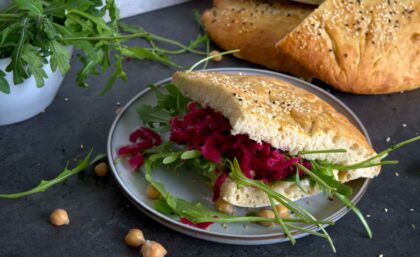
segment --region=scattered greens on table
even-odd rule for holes
[[[71,45],[78,49],[78,55],[83,67],[78,71],[76,80],[79,86],[88,88],[87,79],[89,75],[98,75],[106,72],[111,66],[112,54],[114,59],[113,69],[101,93],[102,94],[109,90],[118,78],[127,81],[127,76],[123,69],[123,62],[126,57],[142,60],[149,60],[158,62],[168,66],[179,68],[180,66],[171,60],[168,56],[188,52],[200,55],[208,55],[209,49],[209,40],[206,34],[202,33],[187,45],[148,32],[141,28],[118,22],[119,12],[114,0],[106,0],[104,6],[102,0],[13,0],[7,9],[0,11],[0,58],[11,57],[11,62],[4,70],[0,70],[0,92],[8,94],[11,86],[5,78],[7,72],[13,72],[13,84],[20,84],[33,75],[38,87],[43,87],[47,76],[43,66],[49,62],[52,71],[58,70],[64,75],[70,68],[70,53],[67,47]],[[122,43],[135,38],[142,38],[149,47],[129,46]],[[103,19],[107,13],[111,20],[108,24]],[[208,47],[205,51],[198,50],[199,46]],[[162,43],[171,49],[159,47]]]
[[[169,141],[157,147],[147,150],[143,154],[145,158],[144,168],[146,180],[154,186],[161,193],[162,197],[154,203],[156,210],[165,214],[174,214],[186,218],[194,223],[207,222],[250,222],[269,221],[279,224],[286,235],[294,245],[295,241],[292,230],[296,230],[322,237],[328,240],[333,251],[336,252],[332,239],[323,227],[328,224],[333,226],[334,222],[318,220],[301,206],[288,198],[272,190],[269,185],[257,180],[249,179],[244,176],[236,158],[232,160],[224,159],[221,164],[230,170],[229,176],[240,186],[252,186],[266,193],[269,198],[272,208],[275,213],[275,219],[259,217],[254,215],[240,216],[229,215],[207,208],[200,203],[191,203],[171,195],[162,184],[153,178],[152,170],[158,166],[176,169],[181,166],[194,169],[208,179],[216,168],[216,163],[205,159],[198,150],[189,150]],[[420,140],[419,136],[395,145],[364,161],[350,165],[339,165],[319,160],[311,161],[312,170],[307,169],[299,163],[293,164],[299,169],[304,172],[306,177],[310,180],[312,186],[317,186],[327,195],[338,199],[356,214],[365,228],[369,237],[372,237],[372,233],[367,222],[361,212],[351,201],[348,197],[352,195],[352,188],[336,180],[333,174],[333,170],[350,170],[382,165],[399,163],[396,161],[382,161],[390,152],[412,142]],[[160,90],[156,87],[152,87],[157,99],[157,106],[140,105],[137,109],[140,118],[145,125],[158,132],[166,132],[170,130],[169,120],[174,116],[185,113],[187,104],[190,100],[184,97],[173,84],[164,85],[164,90]],[[282,219],[275,208],[275,201],[285,206],[294,214],[295,218]],[[328,150],[299,152],[299,154],[338,153],[347,151],[344,149],[332,149]],[[314,225],[320,229],[320,233],[306,227],[308,225]],[[300,186],[300,176],[293,176],[296,183]]]
[[[19,198],[37,193],[43,192],[55,185],[63,182],[71,176],[81,172],[91,165],[104,158],[106,155],[99,154],[91,160],[92,150],[91,150],[84,159],[79,162],[74,168],[69,168],[67,164],[63,170],[54,178],[50,180],[43,180],[35,187],[29,190],[17,193],[5,194],[0,194],[0,198]]]

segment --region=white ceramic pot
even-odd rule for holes
[[[0,0],[0,11],[7,9],[11,4],[11,0]]]
[[[6,78],[10,86],[10,93],[7,94],[0,92],[0,125],[6,125],[16,123],[30,118],[42,112],[51,104],[57,93],[63,79],[63,77],[59,71],[53,72],[51,69],[49,64],[45,64],[44,68],[48,76],[45,80],[45,85],[41,88],[37,87],[33,76],[23,82],[22,84],[14,85],[12,72],[6,72]],[[11,58],[0,59],[0,69],[4,71],[11,61]],[[72,47],[69,47],[70,54],[72,51]]]

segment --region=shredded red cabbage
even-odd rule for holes
[[[128,161],[129,165],[134,169],[132,170],[138,170],[142,166],[144,162],[144,158],[142,154],[143,151],[159,145],[162,143],[161,138],[159,134],[148,128],[141,128],[134,131],[130,134],[129,139],[132,144],[124,146],[118,149],[117,153],[119,157],[122,156],[130,156]]]
[[[184,217],[181,217],[180,220],[181,223],[195,227],[202,229],[206,229],[211,225],[215,222],[208,222],[194,223],[192,222],[188,219]]]
[[[228,176],[228,173],[224,172],[214,181],[213,188],[213,201],[216,201],[219,197],[220,195],[221,185],[224,183]]]
[[[289,158],[281,151],[272,147],[267,143],[258,143],[251,139],[245,135],[231,135],[231,126],[228,120],[221,114],[209,108],[200,108],[195,102],[188,104],[188,112],[182,117],[175,117],[170,120],[171,128],[170,140],[180,144],[186,145],[191,149],[196,149],[200,151],[205,159],[219,163],[221,162],[221,157],[232,159],[236,157],[240,164],[242,171],[246,177],[261,180],[268,182],[276,180],[281,180],[293,175],[296,171],[292,165],[300,161],[305,167],[310,167],[310,163],[298,157]],[[216,181],[214,187],[214,193],[216,197],[220,192],[220,181],[226,178],[222,174]],[[298,174],[302,175],[301,170]]]

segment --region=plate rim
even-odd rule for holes
[[[137,199],[131,191],[123,182],[119,175],[114,162],[112,147],[112,141],[115,130],[119,122],[127,110],[144,95],[152,89],[148,87],[142,90],[127,102],[115,118],[111,126],[107,139],[107,157],[112,173],[124,195],[138,208],[145,214],[161,224],[184,234],[216,242],[221,242],[220,239],[228,239],[230,244],[244,244],[243,241],[249,243],[250,239],[260,241],[255,244],[263,244],[290,241],[283,233],[279,232],[257,235],[237,235],[227,234],[211,231],[201,229],[184,224],[172,218],[158,212],[141,201]],[[259,69],[235,67],[226,67],[224,68],[215,68],[199,70],[199,71],[210,72],[252,73],[259,75],[267,75],[279,79],[285,78],[299,84],[303,84],[328,97],[345,110],[354,120],[357,126],[365,136],[370,146],[372,144],[368,133],[365,127],[356,114],[346,105],[340,100],[329,92],[306,81],[281,73]],[[364,181],[359,191],[352,197],[351,202],[357,204],[365,193],[370,183],[370,179],[364,177]],[[334,213],[322,220],[330,220],[336,222],[350,211],[345,205]],[[157,82],[153,85],[160,86],[171,81],[171,76]],[[308,225],[305,228],[315,232],[321,229],[315,225]],[[309,235],[309,233],[303,232],[298,232],[294,237],[297,239]],[[326,223],[323,227],[328,227]],[[198,233],[202,237],[197,236]]]

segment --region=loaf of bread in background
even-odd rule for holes
[[[289,62],[278,52],[275,46],[278,41],[302,22],[313,10],[314,6],[296,3],[284,0],[213,0],[213,8],[204,12],[202,19],[204,25],[210,38],[220,47],[225,50],[240,49],[240,52],[236,54],[237,57],[258,64],[263,65],[271,69],[292,72],[298,76],[307,78],[312,77],[307,72],[300,68],[298,64]]]
[[[362,94],[373,94],[397,92],[420,87],[420,0],[356,0],[352,1],[342,0],[326,0],[318,9],[314,6],[279,0],[214,0],[214,7],[204,13],[202,19],[209,35],[214,42],[225,50],[240,49],[237,57],[265,66],[271,69],[290,73],[308,79],[315,76],[341,91]]]
[[[320,79],[342,91],[361,94],[375,94],[396,92],[414,89],[420,86],[420,0],[362,0],[358,1],[338,0],[326,0],[320,7],[313,12],[297,27],[277,44],[277,48],[286,58],[296,62]]]

